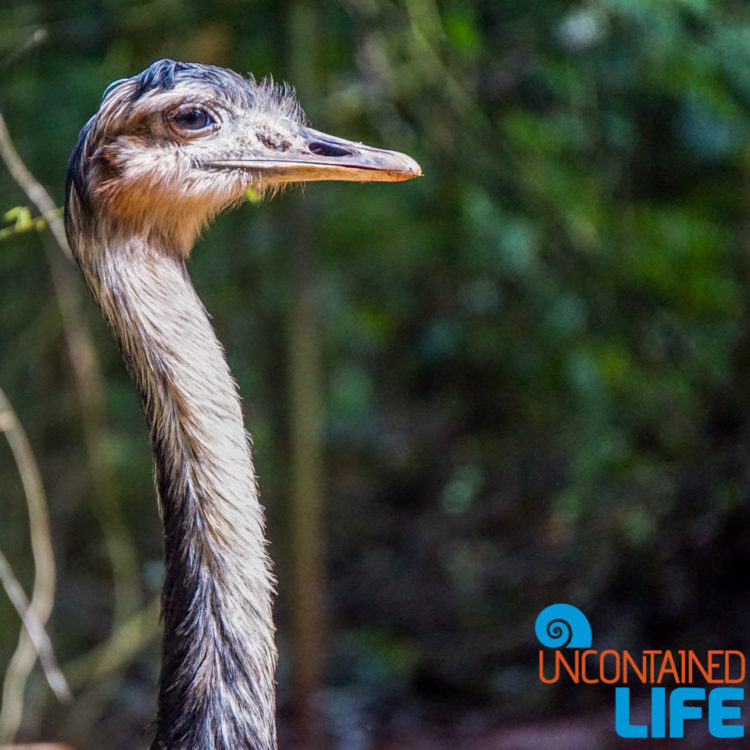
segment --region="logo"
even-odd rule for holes
[[[687,720],[706,722],[710,735],[716,738],[744,738],[744,727],[741,722],[745,689],[737,686],[745,680],[746,662],[743,652],[733,650],[711,650],[701,653],[690,650],[647,650],[636,652],[607,649],[600,651],[592,648],[593,638],[591,626],[583,612],[573,605],[558,602],[539,612],[535,625],[536,636],[543,647],[539,651],[539,679],[546,684],[569,682],[573,686],[601,684],[612,685],[614,689],[615,729],[618,736],[625,738],[683,738]],[[648,692],[650,700],[650,719],[648,723],[633,723],[631,716],[631,691],[635,685]]]

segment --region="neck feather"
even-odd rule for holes
[[[127,367],[138,388],[150,428],[165,543],[165,577],[163,597],[164,636],[157,733],[151,750],[241,750],[271,750],[276,747],[274,681],[276,657],[271,609],[273,581],[265,548],[264,521],[236,386],[206,313],[177,254],[149,247],[145,241],[129,238],[77,252],[88,283],[118,339]]]

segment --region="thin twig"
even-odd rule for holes
[[[133,657],[154,641],[160,633],[159,617],[160,603],[160,596],[154,596],[151,602],[134,613],[116,628],[106,641],[85,654],[66,664],[65,671],[72,686],[77,689],[82,688],[88,683],[93,683],[125,667],[132,661]]]
[[[51,688],[61,702],[67,702],[72,699],[72,695],[65,679],[57,663],[52,644],[44,626],[31,607],[20,583],[14,573],[10,564],[0,549],[0,580],[11,602],[21,618],[24,625],[36,648],[39,659]]]
[[[0,69],[4,69],[8,67],[30,50],[46,41],[49,35],[47,30],[42,27],[38,27],[33,33],[28,36],[27,40],[10,53],[0,61]]]
[[[156,641],[160,633],[159,617],[160,599],[158,594],[144,607],[118,626],[112,633],[108,640],[72,661],[65,664],[65,672],[77,696],[76,702],[67,713],[62,728],[63,735],[74,739],[80,737],[81,745],[90,733],[90,728],[104,712],[106,707],[112,700],[117,689],[121,674],[126,667],[133,662],[135,656]]]
[[[136,550],[125,521],[115,487],[113,463],[108,448],[103,381],[94,343],[81,304],[81,284],[72,263],[64,262],[57,247],[50,242],[48,233],[42,233],[57,304],[61,314],[65,338],[81,408],[85,444],[94,487],[95,500],[90,507],[102,529],[112,569],[115,605],[114,624],[118,624],[138,607],[140,596],[139,572]],[[51,197],[24,164],[13,144],[0,110],[0,155],[17,183],[47,220],[56,244],[69,260],[72,256],[67,241],[63,221]]]
[[[42,215],[47,218],[54,242],[48,233],[41,234],[51,274],[57,304],[61,314],[65,339],[81,409],[85,444],[94,487],[92,510],[102,529],[111,565],[114,591],[114,627],[122,622],[139,606],[140,588],[137,554],[127,526],[115,487],[113,462],[109,451],[104,404],[103,380],[91,333],[81,305],[81,286],[73,265],[65,260],[72,258],[65,234],[63,222],[52,198],[26,167],[15,149],[0,111],[0,155],[13,177]],[[23,666],[27,675],[33,665],[33,654],[26,649]],[[6,672],[6,684],[13,671]],[[21,668],[20,660],[15,664]]]
[[[63,222],[57,212],[55,203],[45,189],[34,177],[24,164],[14,147],[3,116],[0,112],[0,155],[17,184],[21,187],[43,216],[48,217],[48,223],[57,243],[71,261],[72,255],[67,241]]]
[[[55,581],[55,565],[52,547],[46,498],[39,470],[27,438],[4,393],[0,387],[0,421],[20,474],[28,508],[30,533],[35,572],[32,598],[28,608],[43,625],[48,620],[53,606]],[[0,742],[8,742],[14,739],[22,718],[24,686],[37,655],[37,650],[27,630],[22,628],[16,650],[7,669],[3,686],[3,698],[0,713]]]
[[[28,213],[28,218],[26,217],[21,221],[16,220],[14,224],[0,229],[0,240],[6,239],[19,234],[31,231],[39,232],[45,230],[49,225],[49,219],[50,215],[41,215],[32,219],[28,209],[23,209],[25,213]],[[52,215],[61,216],[63,212],[62,208],[56,208]],[[8,218],[8,212],[4,216]]]

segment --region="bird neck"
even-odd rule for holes
[[[179,256],[165,248],[151,248],[145,240],[130,238],[78,255],[89,285],[116,335],[127,366],[138,387],[151,434],[165,546],[165,576],[163,598],[164,636],[157,731],[152,750],[221,750],[236,749],[271,750],[276,747],[274,680],[276,656],[271,608],[273,581],[265,548],[264,520],[237,391],[222,349]]]

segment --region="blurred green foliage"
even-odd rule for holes
[[[597,640],[621,648],[736,648],[748,652],[748,470],[750,454],[750,341],[746,324],[750,302],[750,6],[729,0],[595,0],[573,3],[551,0],[346,0],[311,5],[319,37],[318,62],[298,96],[317,128],[410,153],[423,164],[425,178],[405,185],[315,185],[315,237],[327,396],[325,430],[333,725],[348,727],[339,712],[368,720],[405,714],[426,719],[480,708],[496,720],[572,711],[574,696],[543,689],[536,679],[534,617],[552,601],[569,601],[587,612]],[[288,3],[178,0],[83,2],[9,0],[0,10],[0,103],[20,153],[61,204],[66,158],[105,86],[163,56],[210,62],[285,80],[290,64]],[[90,508],[90,483],[75,396],[39,238],[27,232],[0,241],[0,379],[36,447],[50,495],[60,570],[59,599],[52,630],[64,663],[107,637],[111,604],[109,566]],[[279,622],[283,647],[287,627],[286,462],[289,411],[285,378],[289,242],[298,228],[285,218],[292,195],[222,217],[197,246],[189,269],[214,320],[243,393],[280,577]],[[113,344],[90,308],[105,372],[117,480],[140,556],[144,593],[158,588],[160,549],[145,430]],[[88,726],[90,744],[124,748],[148,720],[157,659],[155,647],[132,665],[124,685],[133,697],[123,719]],[[0,451],[0,543],[27,581],[30,573],[22,496],[8,451]],[[0,601],[0,664],[7,663],[17,626],[10,607]],[[32,733],[45,715],[52,733],[66,722],[37,692],[27,727]],[[26,198],[0,169],[0,211],[24,204]],[[47,42],[15,55],[40,27]]]

